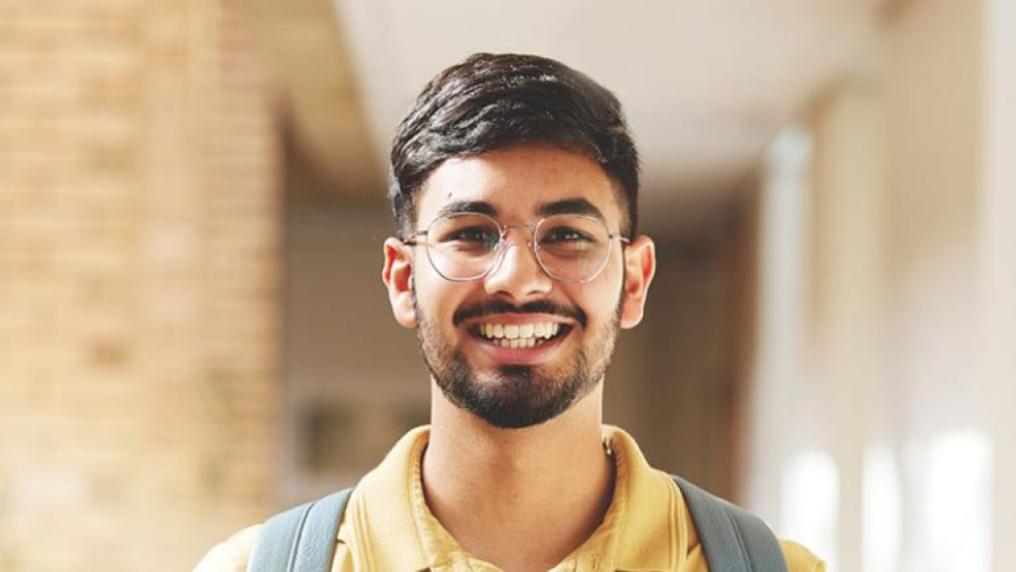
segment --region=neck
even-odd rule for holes
[[[432,382],[432,421],[430,439],[423,460],[423,482],[428,504],[435,516],[469,554],[508,570],[545,570],[552,567],[586,539],[601,522],[613,490],[613,463],[605,453],[601,440],[602,406],[602,383],[561,415],[541,425],[520,429],[498,429],[448,402]],[[519,546],[527,547],[520,555]]]

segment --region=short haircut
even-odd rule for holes
[[[393,140],[390,159],[389,195],[397,228],[404,235],[412,234],[416,220],[416,197],[429,175],[447,159],[472,156],[522,143],[546,143],[583,155],[598,163],[613,181],[627,215],[622,222],[621,234],[631,237],[636,232],[639,165],[637,151],[629,132],[619,101],[611,92],[584,74],[552,59],[531,55],[478,53],[441,72],[426,85],[399,126]]]

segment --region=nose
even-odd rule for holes
[[[536,259],[529,243],[524,239],[525,229],[520,229],[516,235],[517,240],[509,240],[510,232],[504,237],[500,254],[494,266],[484,279],[484,288],[489,295],[502,294],[516,300],[523,301],[527,299],[544,295],[550,291],[554,282],[543,270]]]

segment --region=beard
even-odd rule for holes
[[[602,380],[613,353],[620,321],[620,299],[610,321],[598,327],[590,342],[575,355],[574,359],[556,366],[504,365],[491,372],[476,372],[460,350],[451,347],[442,339],[439,329],[418,306],[414,289],[413,301],[418,321],[417,335],[424,360],[435,382],[449,401],[458,407],[466,410],[495,427],[517,429],[541,424],[558,416],[584,397]],[[547,303],[526,305],[518,309],[510,309],[503,303],[495,303],[486,308],[470,308],[458,313],[453,322],[460,322],[464,316],[494,315],[510,311],[524,312],[548,312]],[[583,312],[576,310],[550,312],[577,317],[584,330],[587,323]],[[568,335],[578,334],[575,328]]]

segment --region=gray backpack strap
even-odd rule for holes
[[[341,517],[353,489],[349,488],[296,507],[276,515],[267,520],[260,531],[252,554],[248,571],[253,572],[327,572],[331,567]]]
[[[672,476],[679,487],[690,510],[710,572],[787,572],[787,566],[778,542],[774,534],[762,519],[724,500],[709,493],[679,477]]]

